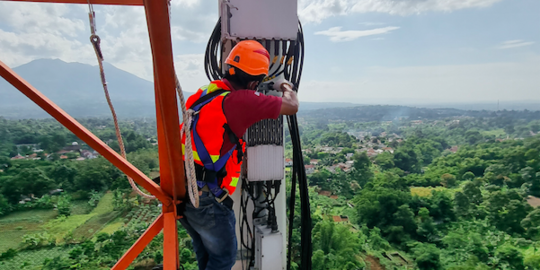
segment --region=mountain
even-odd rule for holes
[[[55,59],[38,59],[13,69],[17,73],[50,99],[74,117],[109,116],[110,112],[105,97],[102,86],[98,67],[79,63],[68,63]],[[153,83],[117,68],[105,62],[104,66],[109,92],[117,113],[121,117],[135,116],[146,117],[155,115]],[[9,118],[40,118],[48,116],[44,111],[4,80],[0,80],[0,115]]]
[[[58,59],[39,59],[14,68],[16,72],[42,93],[74,117],[110,117],[110,112],[103,91],[98,67],[80,63],[68,63]],[[123,118],[138,117],[155,117],[154,88],[152,82],[145,80],[105,62],[104,67],[110,95],[118,116]],[[0,78],[0,116],[8,118],[39,118],[50,117],[44,111],[4,80]],[[301,102],[301,111],[306,111],[325,108],[342,107],[351,107],[356,105],[351,103],[327,102]]]
[[[304,111],[309,111],[322,109],[329,108],[353,107],[358,106],[360,105],[358,104],[351,103],[345,102],[301,102],[300,104],[299,111],[303,112]]]
[[[15,71],[50,99],[74,117],[110,117],[110,112],[103,91],[98,67],[80,63],[67,63],[57,59],[38,59],[13,69]],[[125,71],[119,69],[108,63],[104,63],[109,92],[118,116],[123,118],[144,117],[155,117],[154,89],[152,82],[145,80]],[[455,108],[463,110],[497,110],[498,105],[485,103],[439,104],[407,104],[412,107],[394,106],[390,106],[383,110],[377,110],[375,115],[362,117],[361,113],[373,113],[373,108],[366,111],[357,108],[360,104],[344,102],[300,102],[300,115],[312,114],[317,115],[322,113],[321,117],[326,118],[337,115],[341,116],[346,112],[353,114],[348,118],[369,118],[392,119],[404,113],[413,118],[427,114],[422,108],[412,109],[414,107],[441,109],[445,116],[464,115],[459,111],[449,112],[447,108]],[[4,80],[0,78],[0,116],[7,118],[41,118],[50,116]],[[501,102],[500,109],[535,110],[540,110],[540,104],[532,102]],[[330,108],[338,108],[337,110],[325,111]],[[187,97],[192,93],[186,93]]]
[[[424,108],[390,105],[361,105],[363,106],[335,108],[326,108],[309,111],[302,111],[298,113],[299,117],[320,122],[338,121],[366,122],[375,121],[391,121],[403,119],[412,120],[436,120],[459,117],[487,118],[494,117],[498,117],[506,119],[510,121],[518,119],[524,119],[528,121],[540,119],[540,111],[536,111],[522,110],[518,111],[512,110],[513,111],[503,110],[499,111],[481,110],[463,110],[451,108]]]

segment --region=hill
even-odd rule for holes
[[[102,116],[110,115],[100,80],[99,67],[78,63],[67,63],[57,59],[39,59],[14,68],[15,71],[59,106],[75,117]],[[111,98],[119,116],[126,117],[136,115],[142,117],[155,116],[153,83],[117,68],[105,62],[105,69]],[[9,118],[38,118],[47,117],[46,113],[4,80],[0,80],[0,104],[0,115]]]
[[[299,111],[299,116],[309,120],[326,121],[355,121],[359,122],[374,121],[390,121],[403,119],[414,120],[433,120],[457,117],[502,117],[512,119],[528,119],[526,120],[540,119],[540,111],[509,111],[505,110],[501,111],[490,111],[486,110],[478,111],[469,111],[450,108],[422,108],[391,105],[366,105],[364,106],[333,108],[325,108],[316,110],[304,111]]]

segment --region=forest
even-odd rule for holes
[[[313,232],[313,269],[540,269],[540,199],[540,113],[524,111],[478,112],[469,111],[446,115],[439,110],[425,109],[415,117],[385,117],[385,106],[367,106],[354,109],[325,109],[299,119],[306,169],[312,168],[308,174]],[[81,153],[92,150],[53,120],[7,120],[0,117],[0,238],[6,239],[0,246],[0,269],[20,268],[27,269],[107,269],[133,243],[159,210],[156,204],[131,194],[129,184],[121,173],[101,157],[82,159]],[[128,119],[120,121],[128,152],[128,159],[149,176],[159,173],[154,121],[146,119]],[[118,150],[111,119],[88,118],[79,120],[114,149]],[[133,269],[145,269],[162,260],[160,237],[134,262]],[[181,258],[185,269],[197,269],[188,234],[180,228]],[[298,267],[300,235],[298,227],[300,219],[296,217],[293,232],[293,269]],[[365,119],[346,114],[348,110],[365,111]],[[287,134],[286,157],[291,158],[290,141]],[[81,148],[77,151],[68,151],[76,143]],[[288,197],[291,186],[287,180]],[[296,216],[301,212],[297,204]]]

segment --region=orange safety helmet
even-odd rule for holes
[[[270,56],[268,52],[259,42],[251,40],[245,40],[240,42],[232,49],[225,62],[225,63],[235,67],[252,76],[264,75],[267,77],[270,63]],[[232,76],[234,74],[234,70],[230,71]]]

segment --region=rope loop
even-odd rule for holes
[[[114,108],[110,97],[106,80],[105,75],[103,64],[103,56],[101,51],[100,44],[101,39],[95,32],[95,14],[92,6],[89,1],[89,8],[90,10],[89,17],[91,28],[91,33],[90,40],[94,48],[98,62],[100,71],[100,75],[103,88],[106,99],[111,112],[115,128],[115,131],[122,157],[127,160],[127,158],[124,143],[121,134],[118,122],[116,113]],[[135,183],[131,177],[127,176],[128,180],[133,190],[141,196],[145,198],[151,199],[155,199],[155,196],[149,195],[140,190]]]
[[[185,151],[184,155],[185,159],[185,167],[188,190],[189,197],[192,204],[195,208],[199,208],[199,198],[198,187],[196,177],[192,143],[191,134],[191,127],[193,115],[195,114],[195,111],[191,109],[186,110],[185,100],[183,94],[178,78],[176,76],[176,89],[180,100],[181,110],[182,110],[183,126],[181,130],[181,137],[182,139],[185,133],[186,138],[185,141]]]
[[[90,40],[96,53],[96,55],[98,58],[98,60],[102,61],[104,60],[100,45],[101,40],[99,36],[97,34],[93,34],[90,36]]]

